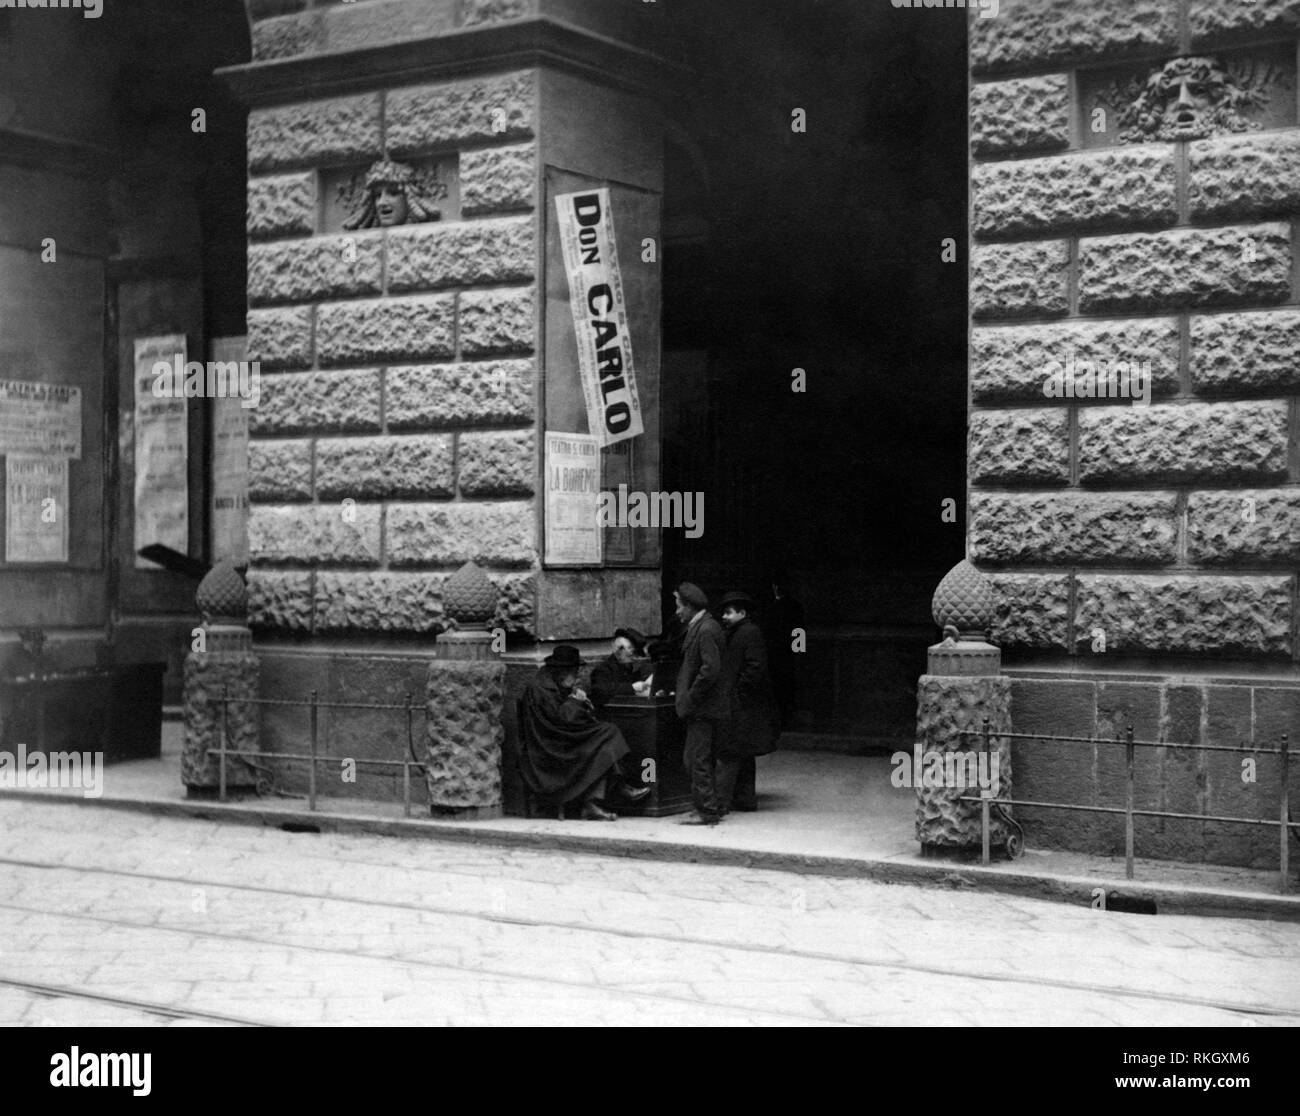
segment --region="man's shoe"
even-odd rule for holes
[[[582,806],[581,817],[584,820],[615,821],[619,818],[617,814],[605,810],[594,801],[588,801]]]
[[[697,813],[691,813],[679,821],[679,824],[685,825],[704,826],[713,826],[719,824],[720,817],[707,818]]]
[[[652,788],[648,786],[644,786],[635,788],[628,784],[621,784],[620,789],[621,796],[628,801],[633,803],[641,801],[651,793]]]

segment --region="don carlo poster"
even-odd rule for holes
[[[616,247],[609,188],[559,194],[555,199],[562,252],[569,282],[571,310],[577,343],[579,369],[590,430],[598,435],[603,446],[640,436],[644,431],[623,284]]]

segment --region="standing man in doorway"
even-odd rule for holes
[[[715,783],[715,747],[721,743],[729,708],[723,677],[724,638],[719,624],[708,613],[708,599],[699,587],[684,581],[675,593],[676,615],[686,627],[682,648],[682,662],[676,681],[676,713],[687,723],[683,760],[691,782],[694,812],[682,820],[681,824],[713,826],[721,820],[722,812]]]
[[[726,646],[724,656],[724,677],[730,705],[730,719],[723,742],[718,747],[716,782],[720,806],[724,814],[732,810],[749,812],[757,810],[756,777],[756,757],[774,751],[779,733],[779,713],[772,695],[763,634],[751,617],[755,607],[753,598],[743,591],[731,591],[721,599],[722,624],[726,631]]]

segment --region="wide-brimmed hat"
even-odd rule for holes
[[[572,645],[562,644],[556,646],[552,653],[543,661],[545,666],[568,669],[581,667],[583,663],[579,649]]]
[[[755,601],[748,593],[738,590],[734,590],[726,593],[720,601],[719,608],[723,610],[730,606],[750,612],[755,610]]]
[[[615,630],[613,639],[617,639],[621,637],[628,639],[632,644],[635,651],[639,654],[645,653],[644,652],[647,641],[647,637],[634,628],[620,628]]]
[[[695,583],[683,582],[677,587],[676,594],[684,603],[698,610],[708,608],[708,597]]]

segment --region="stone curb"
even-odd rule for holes
[[[1138,904],[1154,905],[1155,913],[1300,921],[1300,894],[1286,896],[1125,880],[1106,876],[1087,877],[1016,871],[948,861],[910,862],[868,857],[856,858],[662,842],[606,835],[587,837],[570,834],[524,833],[494,828],[492,822],[448,822],[292,810],[208,801],[164,801],[140,798],[96,799],[14,788],[3,796],[34,802],[82,805],[134,811],[166,817],[189,817],[251,825],[313,825],[323,832],[429,839],[672,862],[696,863],[870,880],[874,882],[985,891],[1090,906],[1098,887]]]

